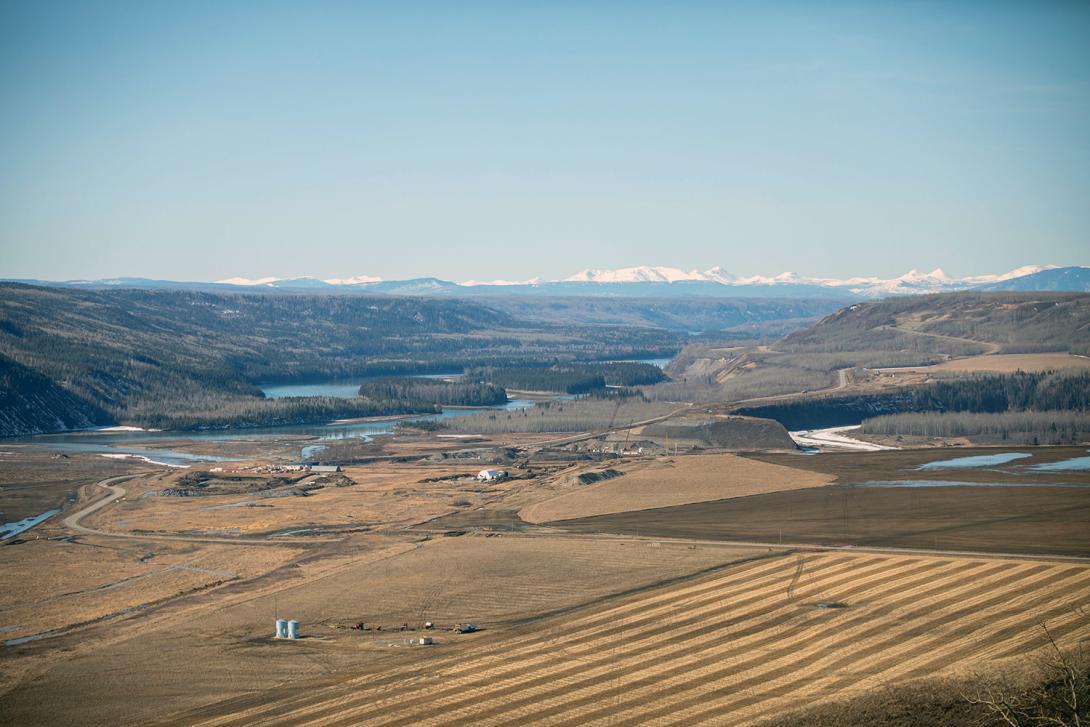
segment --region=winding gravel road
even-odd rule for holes
[[[289,544],[297,546],[301,544],[339,541],[339,538],[308,538],[304,541],[297,542],[284,539],[266,538],[230,538],[226,537],[121,533],[100,530],[82,525],[81,520],[125,496],[128,492],[117,484],[147,473],[137,473],[107,478],[95,484],[109,491],[109,495],[66,517],[63,521],[64,526],[80,534],[129,539],[150,540],[164,540],[205,543],[258,545],[280,545]]]

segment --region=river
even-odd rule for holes
[[[327,441],[354,438],[366,439],[376,436],[389,435],[404,418],[375,421],[348,421],[269,427],[239,428],[198,431],[121,431],[111,428],[3,439],[5,445],[29,445],[64,454],[91,453],[107,456],[132,456],[152,463],[184,468],[194,463],[235,461],[235,459],[148,446],[158,442],[185,440],[204,441],[236,441],[288,435],[313,437],[311,441],[301,447],[300,458],[309,459],[317,455]],[[295,384],[262,386],[264,392],[269,399],[296,396],[332,396],[342,398],[354,398],[364,377],[350,380],[332,380]],[[537,401],[528,399],[513,399],[504,405],[496,407],[462,408],[445,408],[441,414],[407,418],[414,421],[447,419],[491,411],[506,411],[532,407]],[[415,375],[420,378],[457,378],[461,373],[450,373]],[[665,366],[671,359],[645,359],[636,362]],[[572,398],[568,395],[557,394],[554,398]]]
[[[344,421],[271,427],[237,428],[206,431],[128,431],[90,430],[5,439],[4,445],[29,445],[64,454],[93,453],[105,456],[129,456],[142,459],[151,463],[177,467],[186,467],[193,463],[235,461],[235,459],[146,446],[159,442],[184,440],[205,441],[238,441],[288,435],[301,435],[316,438],[301,449],[300,456],[306,458],[314,456],[323,441],[356,438],[365,439],[392,433],[398,422],[407,419],[388,419],[379,421]],[[440,414],[407,418],[413,420],[440,420],[491,411],[504,411],[532,407],[536,401],[524,399],[515,399],[502,406],[458,409],[448,408]]]
[[[314,382],[285,384],[272,384],[260,385],[266,398],[277,398],[319,396],[327,396],[339,398],[355,398],[362,383],[390,376],[369,376],[344,379],[334,379]],[[662,370],[673,359],[667,358],[648,359],[611,361],[606,363],[643,363],[656,366]],[[462,376],[461,371],[432,374],[410,374],[407,378],[420,378],[456,380]]]

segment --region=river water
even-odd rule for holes
[[[267,398],[285,398],[292,397],[325,396],[340,398],[352,399],[357,397],[359,388],[364,381],[373,380],[389,377],[366,377],[343,380],[335,380],[298,384],[270,385],[262,386],[262,391]],[[418,374],[407,378],[421,378],[451,380],[456,380],[463,375],[459,372],[437,374]]]
[[[4,445],[29,445],[64,454],[91,453],[107,456],[132,456],[156,464],[178,467],[184,467],[197,462],[215,462],[234,461],[233,459],[204,454],[196,454],[168,448],[147,447],[156,442],[185,440],[204,441],[241,441],[289,435],[314,437],[317,441],[305,445],[299,454],[303,458],[313,457],[325,441],[355,438],[363,439],[391,434],[399,421],[441,420],[492,411],[507,411],[535,406],[534,400],[515,399],[502,406],[458,409],[445,409],[441,414],[377,421],[350,421],[267,427],[223,429],[210,431],[124,431],[90,430],[7,439],[3,440]]]
[[[156,464],[178,467],[185,467],[198,462],[222,462],[234,459],[151,446],[158,442],[184,440],[207,441],[241,441],[288,435],[312,437],[316,440],[301,447],[300,456],[304,460],[316,456],[328,441],[355,438],[364,439],[391,434],[400,421],[441,420],[486,412],[507,411],[531,407],[537,402],[526,399],[513,399],[503,406],[472,408],[445,408],[441,414],[377,421],[345,421],[272,427],[239,428],[199,431],[120,431],[105,429],[80,431],[4,439],[2,445],[29,445],[60,453],[91,453],[106,456],[130,456]],[[342,398],[355,398],[363,378],[348,380],[331,380],[301,384],[271,385],[262,388],[268,398],[298,396],[332,396]],[[459,373],[415,375],[420,378],[458,378]],[[637,362],[665,366],[671,359],[645,359]],[[573,398],[569,395],[558,395],[552,398]]]
[[[330,380],[315,382],[287,384],[263,385],[262,390],[267,398],[280,398],[306,396],[328,396],[340,398],[355,398],[362,382],[390,377],[384,376],[369,376],[338,380]],[[420,378],[456,380],[462,376],[461,371],[435,374],[417,374],[408,376],[408,378]],[[606,363],[644,363],[663,368],[673,359],[667,358],[655,358],[635,360],[613,361]]]

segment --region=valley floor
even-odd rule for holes
[[[63,473],[86,485],[61,513],[0,547],[2,636],[9,642],[0,649],[0,724],[344,724],[753,724],[789,709],[865,693],[929,675],[961,675],[1024,659],[1047,642],[1041,623],[1065,648],[1090,642],[1090,546],[1085,529],[1090,475],[1032,468],[1085,455],[1085,448],[1017,448],[1025,457],[987,468],[943,470],[948,458],[995,453],[988,449],[739,454],[725,453],[600,457],[584,438],[524,435],[468,443],[421,435],[383,443],[371,462],[348,467],[334,477],[270,473],[267,457],[223,465],[197,488],[189,472],[86,456],[26,463],[5,474],[54,492]],[[477,483],[482,453],[511,448],[521,453],[503,482]],[[299,619],[304,637],[294,642],[271,639],[275,617]],[[925,487],[860,488],[861,482],[918,479]],[[88,474],[107,482],[126,473],[108,502]],[[450,627],[469,621],[481,630],[455,634]],[[940,553],[935,550],[990,550],[993,554]]]

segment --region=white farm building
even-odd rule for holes
[[[499,481],[505,479],[507,476],[507,472],[503,470],[491,469],[486,469],[479,472],[477,476],[478,481],[486,482]]]

